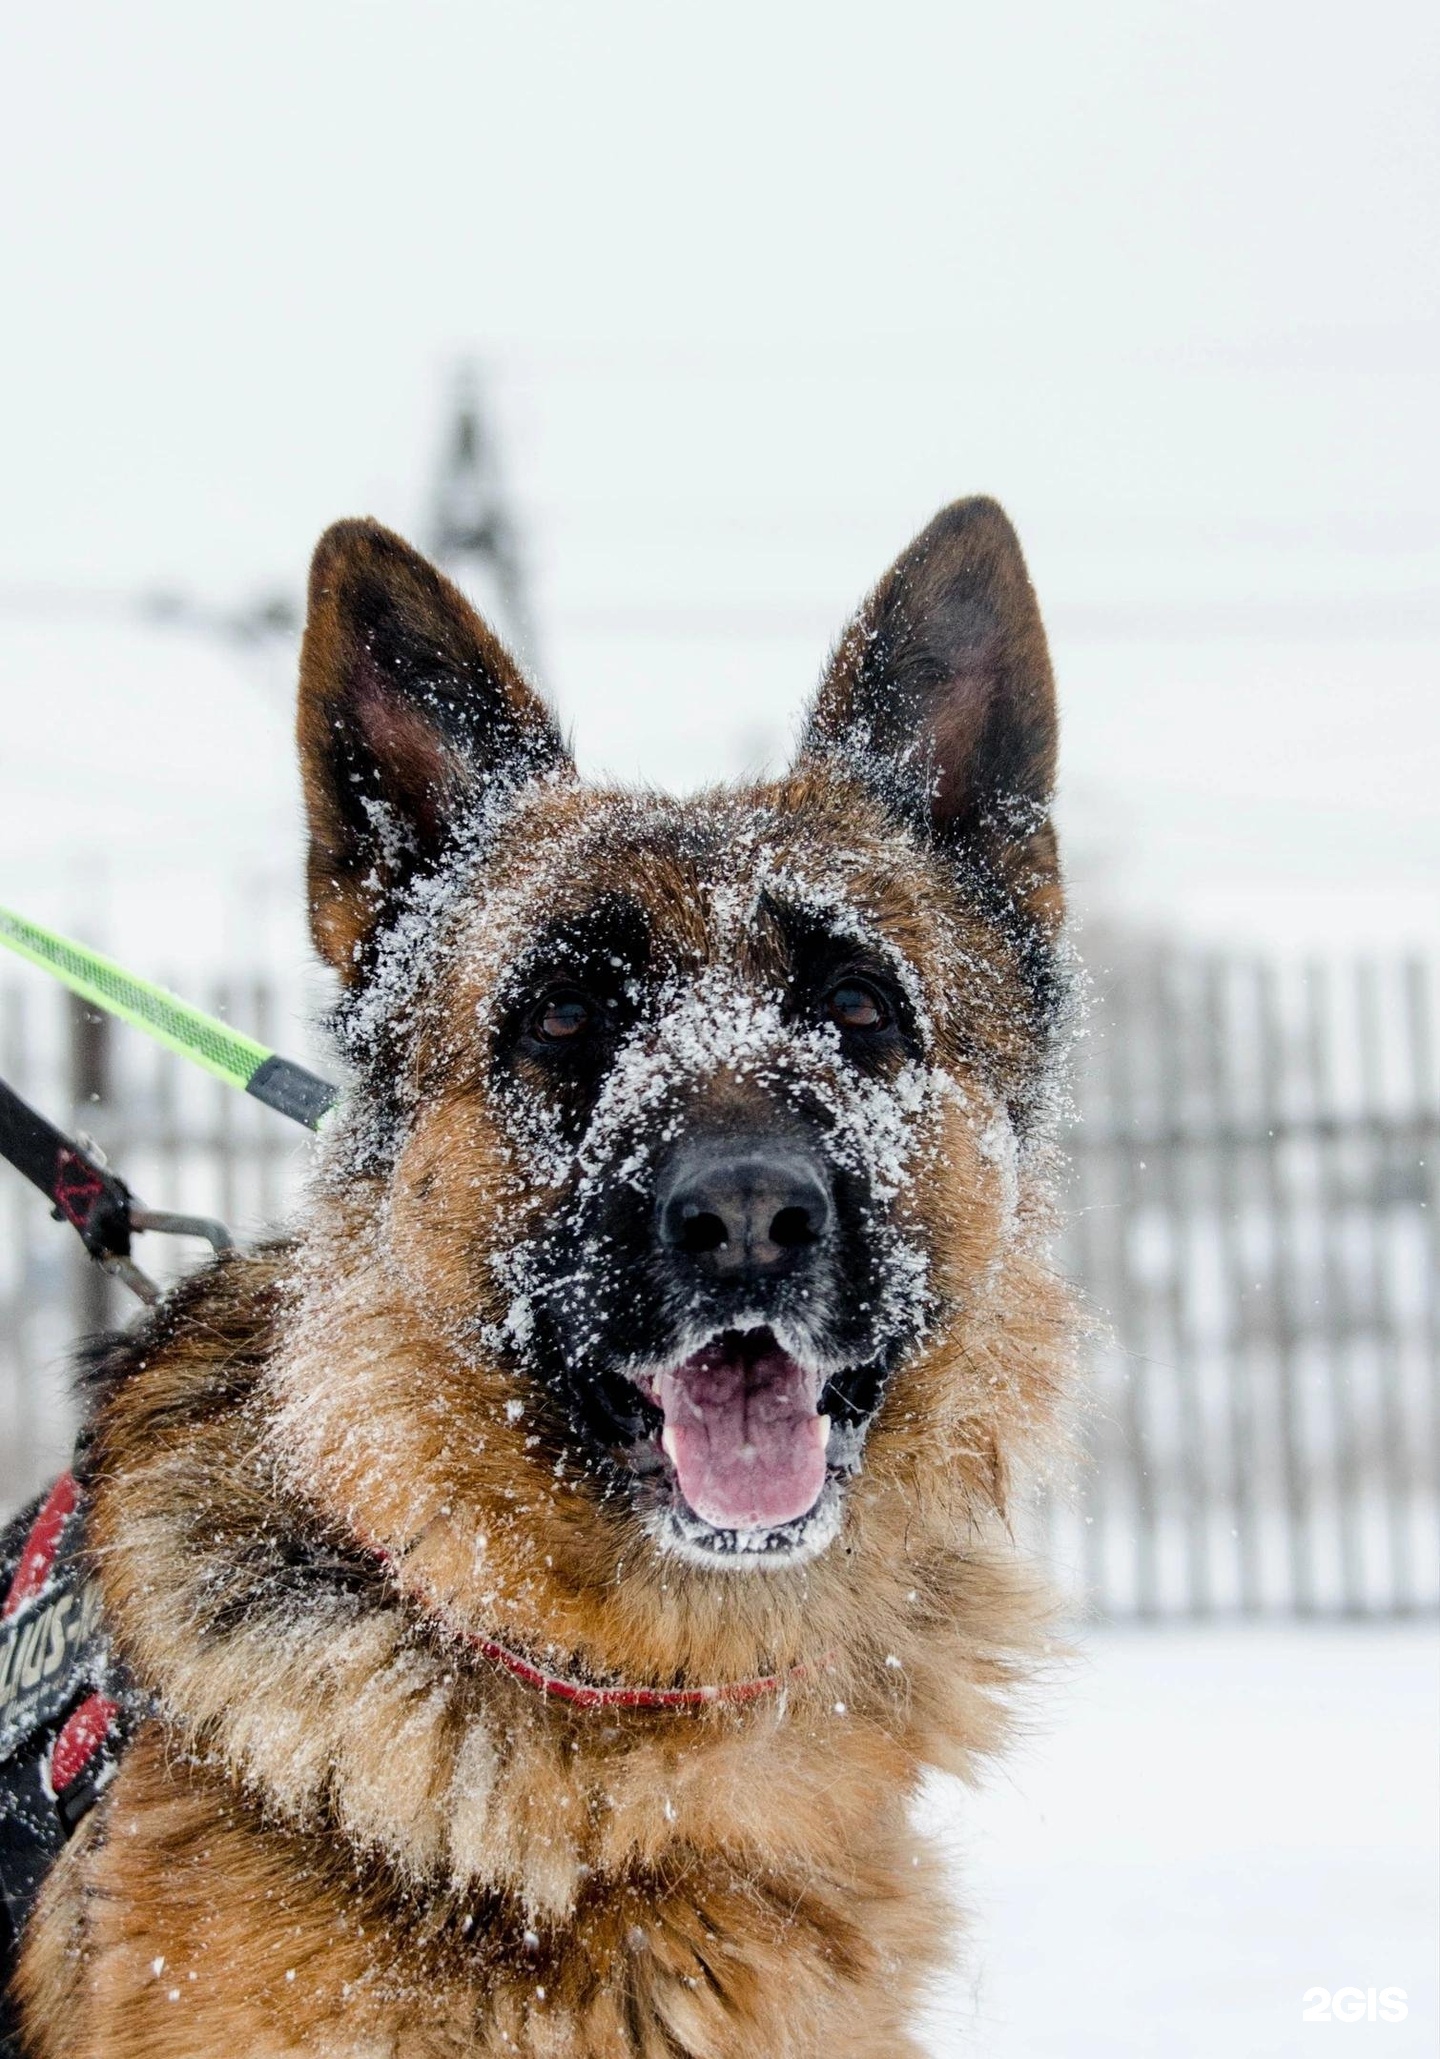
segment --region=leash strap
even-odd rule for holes
[[[160,1289],[131,1259],[131,1236],[146,1230],[205,1238],[217,1252],[231,1248],[233,1241],[224,1225],[210,1218],[152,1211],[142,1207],[125,1182],[26,1103],[7,1083],[0,1079],[0,1153],[51,1202],[54,1219],[68,1221],[80,1236],[90,1257],[148,1303],[160,1299]]]
[[[0,1080],[0,1153],[50,1201],[56,1219],[68,1221],[79,1234],[89,1255],[98,1262],[129,1259],[131,1246],[131,1193],[124,1182],[99,1164]]]
[[[151,982],[140,979],[106,957],[0,906],[0,940],[18,955],[57,976],[84,1000],[120,1018],[224,1081],[305,1126],[316,1130],[339,1097],[336,1086]]]

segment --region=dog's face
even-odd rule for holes
[[[981,1298],[1013,1222],[1017,1154],[1035,1117],[1057,1010],[1058,879],[1046,810],[1053,778],[1055,712],[1043,634],[1013,532],[990,502],[948,509],[896,564],[840,645],[787,778],[678,802],[581,786],[548,715],[463,599],[397,539],[372,524],[340,524],[317,550],[302,676],[300,733],[312,834],[310,889],[315,938],[347,987],[338,1022],[359,1075],[346,1163],[378,1195],[375,1253],[446,1347],[444,1415],[456,1443],[508,1436],[551,1497],[557,1478],[620,1537],[713,1572],[771,1570],[813,1559],[834,1539],[897,1380]],[[505,1429],[494,1423],[497,1368],[506,1380]]]

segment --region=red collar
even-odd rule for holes
[[[780,1673],[739,1682],[670,1689],[646,1686],[599,1686],[574,1681],[548,1673],[494,1641],[461,1632],[468,1643],[515,1678],[539,1690],[542,1695],[585,1709],[687,1710],[716,1705],[745,1703],[782,1690],[791,1681],[803,1677],[808,1669],[800,1664]]]
[[[459,1637],[482,1656],[544,1696],[584,1710],[696,1710],[713,1706],[743,1704],[783,1690],[792,1682],[803,1678],[812,1669],[800,1663],[782,1672],[738,1682],[691,1687],[605,1686],[576,1681],[552,1674],[494,1640],[476,1634],[452,1622],[447,1616],[427,1611],[448,1632]],[[395,1561],[381,1548],[369,1545],[366,1552],[381,1565],[408,1601],[423,1607],[396,1579]],[[821,1666],[832,1663],[828,1655]]]

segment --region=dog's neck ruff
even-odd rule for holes
[[[379,1562],[401,1593],[447,1635],[457,1637],[485,1659],[545,1697],[582,1710],[695,1711],[710,1707],[740,1705],[785,1691],[789,1684],[804,1678],[811,1669],[800,1663],[783,1671],[743,1681],[670,1688],[642,1685],[605,1685],[575,1680],[548,1671],[496,1641],[459,1626],[443,1613],[428,1607],[398,1579],[395,1560],[381,1548],[370,1547],[370,1555]]]

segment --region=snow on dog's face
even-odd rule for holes
[[[795,1565],[831,1543],[895,1372],[974,1304],[1013,1224],[1016,1155],[1037,1120],[1058,1002],[1055,950],[1061,898],[1047,813],[1055,719],[1043,634],[1013,532],[993,503],[969,501],[938,516],[881,583],[838,649],[787,778],[679,802],[582,786],[547,713],[465,601],[398,539],[370,523],[339,524],[316,551],[299,725],[312,834],[310,888],[315,939],[347,986],[337,1021],[360,1083],[334,1154],[334,1177],[379,1185],[378,1256],[452,1352],[460,1417],[466,1368],[505,1371],[507,1419],[541,1466],[637,1522],[658,1550],[715,1570]]]

